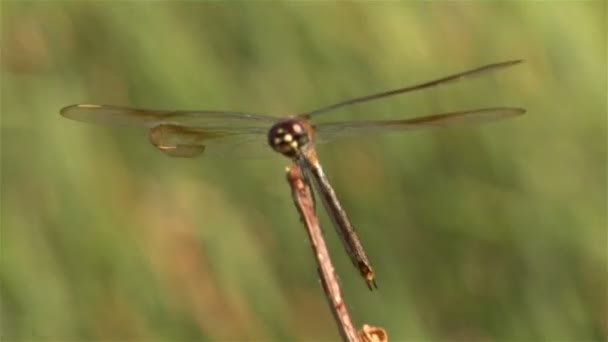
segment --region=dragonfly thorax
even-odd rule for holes
[[[311,125],[305,120],[295,118],[281,121],[272,126],[268,134],[268,143],[273,149],[289,158],[296,158],[301,153],[301,149],[307,146],[312,141],[313,129]]]

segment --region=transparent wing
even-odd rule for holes
[[[306,117],[312,117],[322,113],[331,111],[343,107],[351,105],[370,101],[401,94],[414,91],[421,90],[436,86],[443,85],[466,78],[469,78],[515,65],[524,61],[520,60],[512,60],[498,63],[489,64],[473,69],[446,76],[426,82],[378,93],[354,98],[343,101],[307,112],[299,115]]]
[[[266,143],[266,135],[269,128],[279,118],[248,113],[217,111],[173,111],[151,110],[103,105],[78,104],[66,107],[61,110],[61,115],[68,118],[89,123],[143,127],[149,128],[149,138],[151,143],[161,151],[168,155],[176,157],[195,157],[201,155],[232,158],[239,158],[258,157],[266,153],[273,155]]]
[[[150,129],[149,134],[149,139],[152,144],[161,151],[166,154],[175,157],[196,157],[202,155],[220,158],[257,158],[262,157],[265,155],[270,156],[274,153],[266,143],[267,128],[250,128],[245,132],[241,130],[236,131],[227,129],[219,129],[221,130],[166,124],[161,124]]]
[[[380,133],[392,131],[442,127],[455,125],[478,124],[503,119],[520,115],[525,113],[525,110],[521,108],[505,107],[497,107],[493,108],[488,108],[438,114],[427,116],[408,119],[396,120],[364,121],[357,121],[328,123],[320,124],[315,126],[316,136],[317,143],[325,143],[333,141],[337,139],[367,134]]]
[[[213,128],[230,127],[233,129],[238,129],[238,127],[268,127],[280,118],[270,116],[248,113],[224,111],[174,111],[141,109],[106,105],[77,104],[63,108],[60,112],[62,116],[78,121],[99,124],[150,127],[157,126],[161,124],[179,125],[191,127],[200,127]]]

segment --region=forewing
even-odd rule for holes
[[[61,114],[65,117],[78,121],[99,124],[131,126],[152,127],[163,124],[178,125],[192,127],[203,127],[211,129],[215,129],[226,126],[235,127],[268,127],[279,118],[270,116],[248,113],[224,111],[172,111],[142,109],[105,105],[77,104],[66,107],[61,110]]]
[[[444,85],[467,78],[482,75],[488,72],[495,71],[521,63],[523,60],[511,60],[509,61],[489,64],[476,68],[443,77],[429,81],[413,85],[364,96],[354,98],[343,101],[327,106],[302,114],[308,117],[315,116],[322,113],[327,112],[343,107],[366,102],[383,98],[425,89],[437,86]]]
[[[445,113],[415,118],[398,120],[360,121],[341,122],[320,124],[315,126],[317,143],[327,143],[341,138],[362,135],[404,130],[409,130],[427,128],[434,128],[458,125],[477,124],[499,120],[520,115],[525,113],[525,109],[508,107],[496,107],[473,110]]]

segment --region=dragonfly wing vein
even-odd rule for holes
[[[366,102],[392,96],[411,92],[425,89],[437,86],[444,85],[463,79],[481,75],[487,72],[494,71],[521,63],[523,60],[512,60],[508,61],[490,64],[454,74],[439,78],[429,81],[391,90],[381,92],[365,96],[357,97],[319,108],[301,115],[309,117],[315,116],[319,114],[331,111],[343,107]]]
[[[98,105],[78,104],[65,107],[61,110],[61,114],[65,117],[79,121],[101,124],[130,126],[151,127],[161,124],[169,124],[204,127],[213,125],[234,126],[244,125],[249,126],[253,125],[268,126],[279,119],[271,116],[240,112],[222,111],[176,111],[154,110],[132,108],[107,105]]]
[[[449,126],[485,123],[520,115],[525,113],[525,109],[512,107],[495,107],[444,113],[426,116],[407,119],[367,121],[358,121],[340,122],[319,124],[315,126],[317,142],[322,144],[343,138],[369,134],[374,134],[394,131],[444,127]]]

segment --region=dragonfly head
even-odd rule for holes
[[[271,127],[268,134],[268,144],[276,151],[291,159],[297,158],[301,155],[302,150],[312,145],[314,129],[312,125],[307,120],[300,118],[292,118],[278,122]]]

